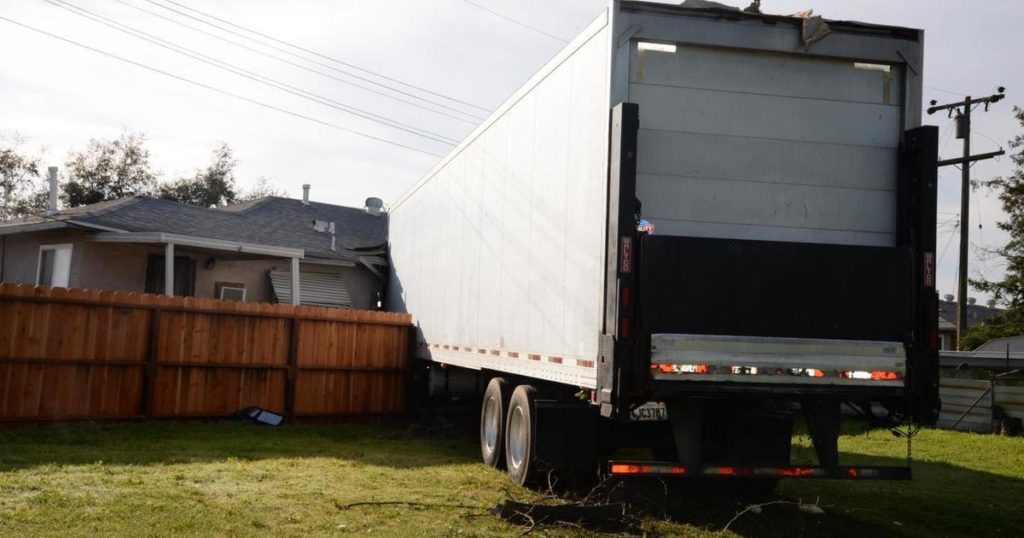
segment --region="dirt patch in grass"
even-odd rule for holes
[[[262,427],[243,423],[175,423],[167,424],[84,425],[0,431],[0,535],[270,535],[507,536],[528,530],[496,519],[486,511],[509,495],[525,501],[538,498],[538,492],[512,487],[502,473],[479,464],[475,436],[460,429],[412,426],[400,424]],[[1017,535],[1024,526],[1024,439],[924,430],[914,441],[914,482],[785,481],[776,495],[752,501],[688,486],[656,483],[624,485],[614,494],[634,506],[637,524],[632,530],[652,535],[697,536],[717,535],[748,504],[784,501],[747,513],[732,523],[726,535],[757,536],[830,535],[848,536],[929,535],[948,536]],[[900,463],[905,446],[886,431],[850,432],[842,438],[843,459],[849,462]],[[594,530],[570,527],[533,529],[535,535],[584,536]],[[796,501],[818,504],[826,513],[815,514],[799,508]],[[408,501],[417,504],[345,505],[364,501]],[[806,438],[797,447],[806,452]]]

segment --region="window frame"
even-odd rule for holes
[[[35,280],[35,285],[42,285],[40,281],[42,274],[42,264],[44,251],[54,251],[54,266],[51,270],[51,280],[50,287],[70,287],[71,273],[71,266],[73,251],[73,243],[63,243],[61,244],[40,244],[37,255],[37,268]],[[52,277],[55,273],[57,257],[56,251],[67,250],[68,252],[67,264],[68,268],[68,282],[62,286],[54,286],[52,282]]]

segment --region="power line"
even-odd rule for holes
[[[251,33],[314,55],[383,79],[436,96],[441,98],[486,112],[491,110],[438,92],[400,80],[376,72],[314,51],[237,24],[227,20],[199,10],[173,0],[164,0],[169,3],[218,21]],[[151,3],[156,3],[149,0],[145,0]]]
[[[962,92],[957,92],[946,90],[941,88],[933,87],[935,86],[924,85],[924,89],[925,88],[940,92],[959,96],[966,95]]]
[[[569,41],[558,36],[530,25],[526,23],[468,0],[460,0],[464,3],[486,12],[510,22],[564,43],[568,43]]]
[[[488,109],[408,83],[375,72],[279,39],[239,25],[172,0],[165,0],[169,3],[251,33],[334,62],[372,75],[385,80],[396,83],[439,97],[489,113]],[[337,68],[302,56],[288,50],[265,43],[251,37],[188,14],[152,0],[145,1],[161,8],[243,38],[302,59],[346,74],[350,76],[435,105],[452,111],[461,112],[457,109],[435,102],[397,88],[341,70]]]
[[[286,64],[365,91],[459,121],[472,124],[484,118],[466,112],[454,110],[459,114],[473,118],[473,121],[443,110],[439,110],[369,87],[350,81],[287,59],[196,27],[175,19],[130,3],[124,0],[116,0],[117,2],[149,15],[175,24],[196,32],[230,44],[235,46],[273,59]],[[335,69],[341,73],[351,76],[348,72]],[[292,55],[308,61],[304,56]]]
[[[971,115],[974,107],[984,104],[986,113],[990,105],[1005,99],[1005,87],[1000,86],[995,94],[976,99],[968,96],[959,101],[940,105],[933,99],[927,111],[929,115],[945,110],[951,114],[956,111],[956,120],[957,138],[963,138],[963,158],[940,160],[936,165],[943,166],[961,164],[961,201],[960,252],[958,264],[958,274],[957,337],[960,342],[967,329],[967,310],[966,301],[968,292],[969,236],[970,187],[971,183],[970,171],[971,163],[1004,154],[1004,150],[983,154],[971,155]]]
[[[42,0],[56,7],[86,18],[132,36],[215,67],[323,105],[418,136],[449,145],[457,144],[456,140],[355,107],[236,66],[166,40],[61,0]]]
[[[956,237],[956,229],[960,225],[957,223],[956,227],[952,230],[944,248],[940,255],[940,256],[936,265],[940,266],[949,247],[954,237]]]
[[[440,158],[444,156],[442,155],[410,146],[363,132],[341,126],[322,120],[308,116],[222,89],[128,59],[92,46],[58,35],[0,15],[0,19],[15,25],[64,42],[123,62],[156,73],[202,88],[269,109],[362,137],[420,153]]]

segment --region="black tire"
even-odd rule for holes
[[[535,460],[536,432],[535,388],[528,385],[519,385],[513,392],[508,407],[505,431],[505,457],[507,469],[510,479],[516,484],[522,486],[532,483],[537,473],[536,469],[537,465]]]
[[[510,398],[511,388],[503,378],[496,377],[491,379],[485,391],[481,405],[480,428],[480,445],[483,462],[491,467],[502,468],[505,460],[505,419]]]

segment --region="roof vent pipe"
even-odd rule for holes
[[[976,298],[974,297],[969,297],[968,300],[968,305],[975,305],[976,303]]]
[[[379,198],[374,197],[366,198],[365,204],[366,212],[371,215],[375,216],[379,216],[381,214],[383,206],[383,201]]]
[[[58,204],[58,178],[57,174],[58,170],[57,166],[48,167],[49,193],[48,204],[46,214],[50,215],[59,211]]]
[[[310,188],[310,184],[302,184],[303,192],[303,198],[302,203],[307,206],[310,204],[309,197]]]

